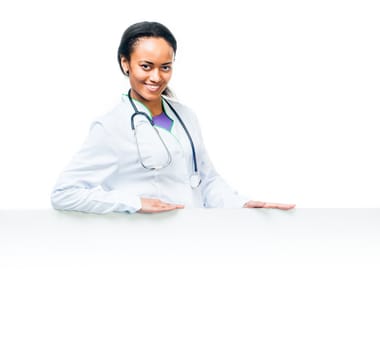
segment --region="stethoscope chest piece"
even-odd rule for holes
[[[201,182],[201,178],[199,174],[197,173],[195,173],[190,176],[190,184],[191,188],[195,189],[195,188],[199,187],[199,186]]]

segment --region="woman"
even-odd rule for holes
[[[269,208],[290,209],[295,205],[258,202],[239,195],[227,185],[214,169],[205,149],[196,117],[192,111],[172,98],[168,85],[170,80],[177,47],[176,40],[170,31],[160,23],[152,22],[141,22],[131,26],[124,32],[118,51],[118,60],[121,70],[129,79],[131,88],[128,94],[123,95],[122,101],[108,114],[94,121],[86,141],[59,178],[51,196],[52,204],[55,209],[103,213],[113,212],[144,213],[160,212],[189,207]]]

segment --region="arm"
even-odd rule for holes
[[[92,125],[88,136],[83,146],[60,176],[55,186],[51,195],[51,200],[52,204],[55,209],[80,211],[98,213],[98,214],[112,212],[134,212],[141,209],[141,201],[139,197],[116,190],[106,190],[104,185],[109,177],[114,175],[118,170],[118,156],[117,152],[112,145],[112,140],[101,123],[97,122]]]
[[[202,148],[199,159],[199,166],[202,180],[201,187],[205,207],[235,208],[241,208],[245,203],[249,201],[249,198],[238,194],[235,190],[228,185],[222,177],[218,174],[213,165],[202,142]]]
[[[286,204],[257,201],[250,200],[248,197],[239,195],[236,191],[231,188],[216,171],[212,164],[204,145],[199,126],[197,124],[200,142],[200,165],[199,163],[202,181],[202,192],[206,208],[207,207],[241,208],[267,208],[287,210],[295,208],[295,204]]]
[[[199,124],[195,114],[192,114],[192,123],[194,128],[192,131],[195,137],[196,141],[198,167],[202,181],[201,184],[201,189],[204,205],[205,207],[212,208],[239,208],[243,207],[245,203],[249,201],[249,198],[244,196],[239,195],[237,191],[230,187],[228,183],[223,179],[215,169],[206,149]]]
[[[203,193],[206,200],[206,207],[221,207],[254,208],[266,208],[286,210],[293,209],[296,204],[268,203],[270,202],[255,201],[251,200],[247,197],[241,196],[228,185],[218,174],[215,170],[205,150],[203,151],[202,166],[202,170],[204,174],[205,184],[204,183]]]

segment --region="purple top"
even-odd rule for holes
[[[153,119],[154,125],[161,127],[169,131],[170,132],[174,122],[173,121],[172,119],[167,116],[163,111],[162,113],[156,116],[153,116]]]

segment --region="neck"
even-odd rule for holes
[[[163,109],[162,110],[162,105],[161,100],[159,104],[160,105],[153,105],[145,104],[146,106],[149,110],[152,116],[156,116],[162,113]]]
[[[131,97],[136,100],[143,104],[150,112],[152,116],[155,116],[161,114],[163,111],[162,102],[161,98],[154,100],[148,101],[139,96],[136,96],[132,90],[131,92]]]

